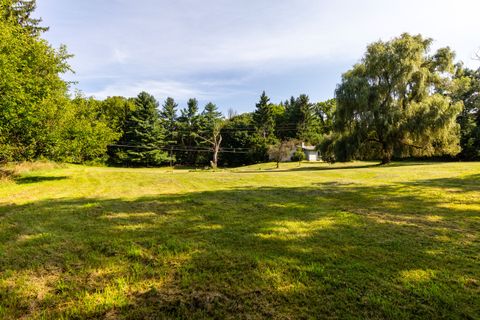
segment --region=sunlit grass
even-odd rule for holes
[[[413,318],[474,319],[480,317],[480,163],[396,163],[380,167],[374,163],[358,162],[347,164],[282,164],[278,170],[273,163],[216,171],[157,169],[123,169],[45,164],[31,164],[7,168],[14,173],[0,181],[0,318],[64,318],[151,319],[164,318],[377,318]]]

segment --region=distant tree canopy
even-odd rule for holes
[[[404,35],[387,42],[380,41],[369,45],[363,60],[342,76],[342,83],[336,88],[337,108],[335,118],[335,158],[340,161],[367,158],[381,158],[383,163],[389,163],[393,156],[400,157],[441,155],[445,154],[456,155],[460,150],[458,137],[459,127],[455,120],[462,109],[462,103],[454,103],[445,88],[450,81],[453,71],[453,52],[448,48],[443,48],[429,56],[429,50],[432,40],[419,36]]]
[[[120,138],[118,147],[115,147],[115,162],[118,164],[133,166],[157,166],[166,162],[168,158],[167,153],[162,150],[165,145],[165,129],[162,127],[158,110],[159,104],[153,96],[145,92],[141,92],[135,99],[135,108],[127,115],[125,128],[122,137]]]
[[[462,150],[459,156],[465,160],[480,160],[480,70],[473,70],[466,68],[458,64],[457,69],[451,90],[454,101],[458,101],[463,103],[464,107],[458,118],[458,122],[461,128],[460,137],[460,142]]]
[[[54,159],[61,161],[73,163],[98,162],[103,162],[107,161],[108,157],[106,152],[109,145],[120,138],[120,133],[115,122],[109,117],[105,117],[105,107],[106,103],[91,98],[87,98],[80,94],[78,94],[68,105],[63,116],[62,122],[57,123],[59,126],[59,136],[53,148],[55,155]]]
[[[208,102],[201,111],[196,98],[191,99],[182,107],[172,98],[167,98],[161,106],[153,96],[144,91],[134,98],[118,96],[100,100],[79,93],[69,94],[69,84],[60,77],[71,69],[68,63],[70,56],[64,46],[56,49],[42,39],[42,33],[49,28],[40,25],[42,20],[33,16],[36,5],[34,0],[0,0],[0,162],[33,160],[43,158],[72,163],[99,162],[125,166],[160,166],[168,163],[194,166],[217,165],[239,166],[274,159],[278,162],[300,142],[318,146],[325,161],[346,161],[354,159],[381,159],[385,164],[394,157],[456,155],[465,160],[480,159],[480,71],[469,70],[460,64],[453,65],[454,53],[447,47],[430,54],[431,39],[406,34],[387,42],[381,41],[371,44],[362,60],[344,75],[335,93],[337,98],[321,102],[312,102],[306,94],[275,104],[264,91],[250,113],[238,114],[231,108],[226,119],[214,103]],[[298,149],[295,158],[301,161],[303,153]]]

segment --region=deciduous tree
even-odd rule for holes
[[[60,75],[70,70],[67,60],[70,56],[66,51],[65,46],[56,51],[45,41],[31,34],[30,30],[17,22],[16,20],[6,19],[4,15],[5,6],[12,2],[2,1],[0,20],[0,161],[19,160],[29,160],[49,156],[53,146],[57,143],[59,124],[66,113],[69,106],[67,92],[68,84],[61,79]]]
[[[442,91],[444,84],[450,80],[452,74],[454,53],[448,48],[440,49],[432,55],[429,50],[432,40],[424,38],[420,35],[404,34],[387,42],[379,41],[369,45],[366,54],[360,62],[342,76],[342,81],[336,90],[337,105],[336,124],[337,143],[335,147],[337,159],[342,161],[358,158],[381,158],[383,163],[391,162],[392,157],[427,156],[448,154],[455,155],[460,151],[458,134],[459,127],[455,120],[462,107],[460,103],[453,103],[447,92]]]
[[[278,170],[280,164],[280,162],[285,160],[292,152],[295,149],[298,142],[294,140],[285,140],[281,142],[274,145],[269,146],[268,153],[270,159],[276,162],[276,166]]]
[[[200,132],[194,133],[194,137],[198,138],[204,145],[209,146],[211,151],[213,155],[210,164],[213,169],[216,169],[218,165],[218,157],[223,138],[221,134],[221,130],[224,124],[222,113],[218,111],[218,109],[216,105],[210,102],[206,105],[202,115],[202,129]]]
[[[451,86],[452,98],[456,101],[462,102],[464,107],[458,118],[458,122],[460,126],[460,142],[462,150],[459,156],[465,160],[476,160],[480,159],[480,70],[473,70],[465,68],[461,65],[457,65],[457,71]]]

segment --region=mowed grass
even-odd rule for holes
[[[287,319],[327,318],[352,319],[480,319],[480,163],[404,163],[381,166],[372,163],[324,164],[283,164],[278,171],[270,164],[214,172],[160,169],[124,169],[71,166],[55,167],[19,172],[13,180],[0,179],[0,318],[91,319],[169,319],[173,318],[256,319],[264,318]]]

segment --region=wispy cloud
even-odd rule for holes
[[[98,91],[86,92],[87,95],[102,99],[112,96],[120,95],[128,97],[136,97],[140,92],[145,91],[162,100],[168,97],[172,97],[181,102],[185,102],[190,98],[196,98],[201,101],[208,101],[236,96],[247,92],[241,88],[233,89],[229,87],[224,87],[220,86],[216,83],[202,82],[195,84],[190,84],[185,82],[173,81],[164,81],[145,80],[141,81],[126,81],[110,84]]]
[[[457,56],[469,66],[477,68],[480,64],[470,58],[480,44],[478,37],[480,4],[479,0],[404,0],[400,1],[368,0],[341,0],[337,1],[317,0],[203,0],[140,0],[135,2],[124,0],[107,1],[45,0],[38,2],[39,13],[52,30],[46,35],[54,44],[65,43],[75,55],[72,64],[80,81],[79,87],[100,97],[116,94],[133,95],[140,89],[153,91],[160,96],[169,95],[183,97],[194,95],[233,104],[253,105],[256,97],[250,93],[269,88],[276,95],[287,96],[304,88],[319,88],[308,92],[315,99],[330,98],[342,72],[361,58],[367,44],[378,39],[389,39],[403,32],[418,33],[434,38],[436,47],[449,45],[457,51]],[[242,92],[247,93],[245,99],[239,96]],[[117,76],[107,79],[101,75]],[[240,79],[231,78],[232,73]]]
[[[112,58],[114,63],[125,64],[128,60],[130,56],[127,52],[126,50],[122,50],[118,48],[114,48],[113,51]]]
[[[171,96],[183,100],[192,97],[196,97],[203,98],[208,97],[207,93],[180,82],[172,81],[156,81],[146,80],[137,82],[136,81],[110,84],[101,90],[96,92],[87,92],[87,94],[100,99],[103,99],[110,96],[121,95],[128,97],[135,97],[139,92],[145,91],[158,97],[164,97]]]

